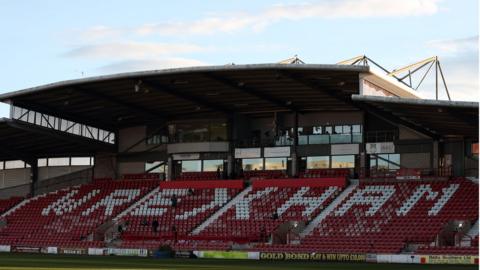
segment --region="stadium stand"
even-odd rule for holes
[[[468,181],[458,179],[448,182],[404,182],[377,184],[362,184],[330,215],[309,235],[303,239],[301,249],[331,252],[375,252],[398,253],[409,243],[430,244],[449,220],[476,220],[478,216],[478,186]]]
[[[34,197],[27,200],[2,216],[6,221],[6,226],[0,229],[0,244],[6,244],[39,247],[53,245],[66,247],[88,247],[103,246],[103,241],[93,241],[91,234],[95,231],[97,227],[109,221],[113,217],[128,207],[131,203],[140,198],[153,188],[158,185],[158,181],[146,180],[136,181],[103,181],[65,189]]]
[[[0,214],[4,213],[22,201],[25,198],[19,197],[10,197],[12,198],[4,199],[0,200]]]
[[[197,181],[193,182],[185,181],[179,182],[164,182],[160,184],[160,188],[127,213],[119,222],[125,224],[129,224],[125,232],[121,235],[122,242],[122,246],[127,247],[138,245],[142,246],[158,244],[167,240],[175,240],[189,238],[187,235],[197,226],[238,194],[243,188],[243,181]],[[158,228],[153,228],[154,221],[158,221]]]
[[[223,240],[243,243],[265,241],[265,238],[273,232],[279,225],[289,221],[300,221],[307,222],[318,214],[338,193],[345,186],[345,178],[339,178],[337,179],[328,179],[331,181],[316,181],[319,179],[313,179],[263,180],[253,181],[252,185],[245,194],[238,201],[223,212],[217,219],[213,220],[200,231],[194,231],[192,235],[197,235],[207,239],[218,240]]]

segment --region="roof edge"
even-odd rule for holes
[[[442,106],[449,107],[466,108],[470,108],[479,109],[479,102],[461,101],[435,100],[429,99],[402,98],[396,97],[369,96],[361,95],[352,95],[351,97],[353,101],[360,101],[369,102],[367,101],[376,102],[390,103],[403,104],[416,105],[433,106]]]
[[[128,72],[82,78],[78,79],[66,80],[18,90],[0,94],[0,101],[5,102],[9,99],[24,95],[52,89],[56,88],[72,86],[89,83],[104,81],[123,79],[135,79],[139,77],[147,77],[159,75],[170,75],[190,73],[204,72],[246,70],[269,69],[300,70],[336,70],[356,72],[367,72],[370,70],[368,66],[353,66],[330,64],[290,64],[269,63],[265,64],[224,65],[204,66],[200,66],[176,68],[152,70]]]

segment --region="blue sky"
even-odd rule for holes
[[[452,98],[456,100],[478,100],[478,3],[474,0],[353,0],[269,1],[143,1],[88,1],[48,1],[0,0],[0,52],[2,63],[0,67],[0,93],[63,80],[121,72],[185,66],[258,63],[272,63],[297,55],[307,63],[317,63],[328,64],[363,54],[392,69],[435,55],[439,56],[445,71]],[[433,97],[432,80],[428,80],[420,92],[426,97]],[[0,117],[8,115],[8,107],[0,104]]]

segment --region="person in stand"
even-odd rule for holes
[[[120,223],[120,225],[118,225],[117,230],[119,235],[121,235],[123,232],[123,227]]]
[[[217,178],[217,179],[221,179],[222,177],[221,171],[219,166],[218,168],[217,166],[217,172],[216,170]]]
[[[174,225],[172,225],[171,229],[173,233],[174,239],[175,244],[177,241],[178,236],[176,226]]]
[[[144,218],[141,222],[141,225],[144,226],[148,226],[149,225],[148,220]]]
[[[274,220],[278,220],[278,216],[279,217],[277,212],[274,212],[272,215],[272,219]]]
[[[171,198],[171,205],[174,209],[177,205],[178,200],[176,195],[174,193],[173,196]]]
[[[195,195],[193,190],[194,189],[190,188],[188,190],[188,195],[191,196]]]
[[[155,219],[152,223],[152,229],[154,233],[158,232],[159,222],[156,220]]]

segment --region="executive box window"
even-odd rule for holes
[[[355,166],[355,160],[354,155],[338,155],[336,156],[331,156],[331,168],[354,168]]]
[[[330,157],[328,156],[310,156],[312,157],[307,157],[307,169],[326,169],[330,167]]]
[[[363,136],[362,125],[357,124],[355,125],[337,125],[317,126],[299,127],[297,131],[298,133],[298,141],[299,145],[320,144],[330,144],[353,143],[363,143]],[[280,135],[276,138],[275,143],[277,146],[286,145],[293,145],[293,128],[288,128],[280,131]]]
[[[287,163],[287,159],[285,158],[265,158],[265,170],[286,170]]]
[[[161,161],[155,161],[153,162],[146,162],[145,165],[145,171],[151,173],[166,173],[167,169],[167,165],[163,164],[165,163]]]
[[[376,155],[371,155],[370,158],[370,168],[378,170],[396,170],[400,168],[398,165],[400,165],[400,154],[380,154]]]
[[[184,160],[186,161],[181,161],[182,172],[201,172],[202,168],[202,165],[201,160]]]
[[[258,158],[254,159],[242,159],[242,167],[244,171],[261,170],[263,170],[263,159],[261,158]]]
[[[203,160],[203,170],[204,172],[213,171],[217,171],[219,168],[222,172],[223,170],[223,160]]]
[[[25,162],[24,162],[20,160],[14,160],[10,161],[5,161],[4,169],[16,169],[25,168]]]

